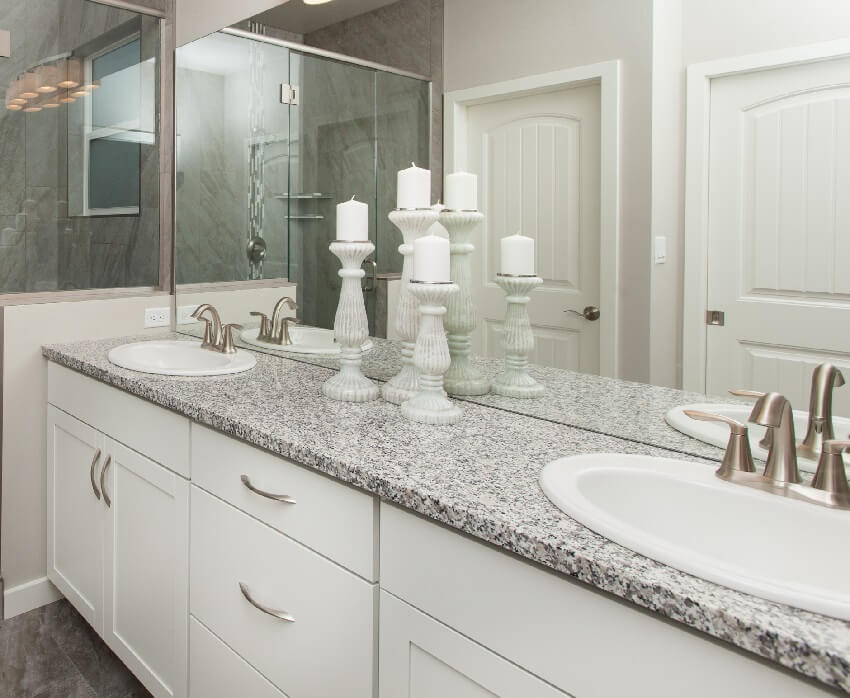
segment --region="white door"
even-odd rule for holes
[[[103,461],[104,438],[99,432],[54,407],[49,405],[47,420],[47,469],[48,577],[94,629],[100,631],[102,620],[103,568],[102,561],[103,539],[103,510],[100,498],[99,474]]]
[[[104,629],[102,634],[108,645],[155,696],[185,696],[188,691],[188,566],[189,486],[186,480],[148,459],[110,439],[107,443],[109,462],[104,481],[103,500],[107,509],[104,566]]]
[[[381,594],[379,690],[380,698],[494,698],[561,698],[567,695],[395,597],[382,590]]]
[[[481,322],[473,341],[473,351],[493,356],[502,356],[501,334],[505,311],[504,292],[492,281],[499,268],[500,238],[519,232],[536,240],[537,273],[545,283],[535,291],[529,308],[536,346],[530,358],[533,363],[593,373],[599,373],[599,322],[587,320],[565,310],[581,311],[587,306],[599,306],[600,212],[600,87],[598,83],[521,97],[508,97],[467,108],[467,168],[479,175],[479,205],[485,216],[473,261],[473,285]]]
[[[707,327],[706,391],[715,395],[739,387],[782,392],[800,409],[807,408],[812,368],[825,360],[839,365],[850,380],[850,119],[850,59],[845,58],[729,76],[711,81],[708,258],[708,309],[725,312],[725,325]],[[836,411],[850,415],[850,388],[835,391]]]

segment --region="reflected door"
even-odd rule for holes
[[[850,374],[850,202],[850,59],[838,59],[714,79],[711,86],[709,200],[708,309],[725,312],[725,325],[707,327],[706,392],[720,395],[732,388],[780,391],[801,409],[807,404],[813,366],[826,360],[834,363]],[[836,410],[850,415],[850,390],[835,392]]]
[[[519,232],[536,240],[537,272],[544,280],[543,286],[536,290],[529,308],[536,344],[531,359],[534,363],[590,373],[599,373],[599,323],[565,311],[599,305],[600,88],[598,84],[470,106],[468,110],[468,167],[479,175],[479,205],[486,217],[476,243],[480,248],[473,257],[473,278],[477,306],[483,318],[474,341],[474,351],[497,357],[502,354],[502,331],[505,308],[504,292],[492,282],[499,270],[500,238]]]

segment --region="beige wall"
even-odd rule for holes
[[[45,446],[46,412],[46,361],[40,352],[43,344],[161,331],[143,329],[145,308],[169,305],[170,295],[12,306],[3,308],[2,507],[2,563],[7,595],[18,586],[44,577],[46,573]]]
[[[445,0],[444,70],[446,92],[571,67],[617,59],[621,60],[621,149],[620,328],[620,376],[636,380],[649,380],[649,309],[650,287],[649,248],[650,208],[652,16],[652,0],[535,0],[534,4],[508,0]]]
[[[655,0],[654,6],[653,147],[652,235],[668,235],[668,263],[652,266],[651,357],[651,382],[674,386],[681,386],[681,351],[684,237],[684,195],[685,69],[692,64],[850,37],[850,3],[845,0],[712,0]]]
[[[281,4],[281,0],[176,0],[176,45],[180,46],[225,27],[230,26]]]

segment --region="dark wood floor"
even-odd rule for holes
[[[4,698],[150,698],[150,694],[111,651],[68,602],[64,599],[0,623],[0,695]]]

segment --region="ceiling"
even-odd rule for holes
[[[289,0],[282,4],[252,18],[264,24],[298,34],[306,34],[336,23],[377,9],[395,2],[397,0],[335,0],[318,5],[306,5],[300,0]]]

